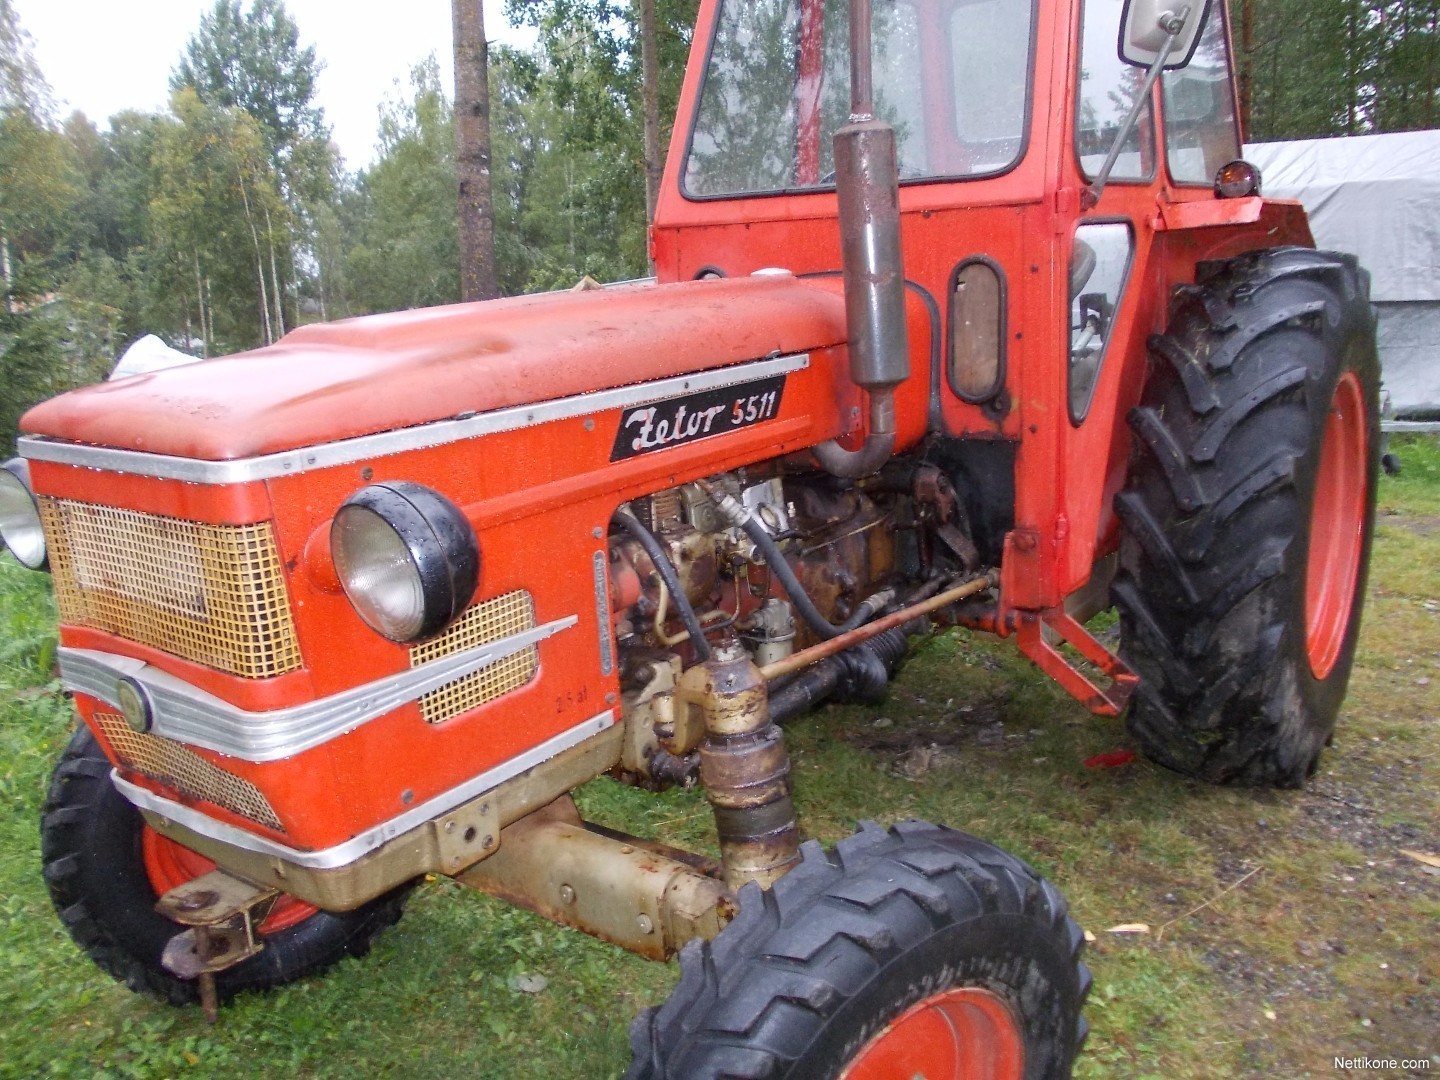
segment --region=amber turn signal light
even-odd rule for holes
[[[1245,160],[1235,160],[1225,165],[1218,171],[1215,181],[1215,191],[1218,198],[1241,198],[1260,194],[1262,178],[1259,169]]]

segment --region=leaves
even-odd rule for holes
[[[1318,137],[1429,128],[1440,122],[1440,0],[1334,0],[1320,5],[1309,0],[1231,0],[1236,23],[1243,26],[1249,15],[1250,34],[1238,35],[1241,73],[1249,78],[1251,102],[1249,136],[1253,141]],[[1242,46],[1245,35],[1252,39],[1248,51]]]

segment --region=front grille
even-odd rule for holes
[[[248,678],[265,678],[300,669],[302,662],[281,565],[270,523],[237,526],[205,524],[43,496],[39,500],[62,621],[103,630],[201,664]]]
[[[279,832],[286,831],[265,796],[250,783],[223,770],[176,743],[164,738],[135,732],[119,714],[95,711],[94,721],[121,762],[130,769],[177,790],[190,797],[204,800]]]
[[[517,590],[474,605],[446,632],[435,639],[413,646],[410,651],[411,667],[418,667],[427,662],[532,629],[535,625],[534,599],[527,591]],[[434,724],[449,720],[526,684],[533,678],[538,668],[538,647],[533,644],[422,696],[419,702],[422,715],[427,722]]]

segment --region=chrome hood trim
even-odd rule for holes
[[[314,851],[298,850],[216,820],[196,810],[164,798],[123,779],[112,769],[111,780],[119,792],[140,810],[167,819],[195,833],[244,850],[276,858],[314,870],[334,870],[349,865],[380,846],[415,829],[615,725],[614,711],[607,710],[442,794],[331,848]]]
[[[149,691],[154,707],[152,734],[255,763],[284,760],[333,739],[451,682],[527,648],[576,624],[579,617],[572,615],[327,697],[285,708],[263,712],[248,712],[142,661],[99,651],[61,647],[58,660],[65,689],[85,694],[119,708],[118,681],[126,676],[137,680]]]
[[[809,352],[773,358],[467,416],[246,459],[219,461],[187,458],[68,442],[39,436],[26,436],[17,440],[18,454],[27,459],[200,484],[225,485],[272,479],[442,445],[480,436],[530,427],[548,422],[640,405],[682,394],[722,388],[809,367]]]

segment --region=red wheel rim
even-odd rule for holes
[[[1363,391],[1357,374],[1348,371],[1339,381],[1326,420],[1313,502],[1306,579],[1306,648],[1311,669],[1317,680],[1327,678],[1337,662],[1350,624],[1362,552],[1367,498],[1367,429]]]
[[[217,868],[214,862],[156,832],[147,825],[142,833],[142,853],[145,867],[151,886],[158,896]],[[317,907],[283,894],[276,901],[270,913],[258,928],[262,935],[269,935],[293,927],[318,911]]]
[[[1010,1007],[992,991],[972,987],[952,989],[925,999],[905,1011],[868,1042],[844,1071],[840,1080],[914,1080],[1020,1080],[1023,1071],[1024,1046],[1020,1028]]]

